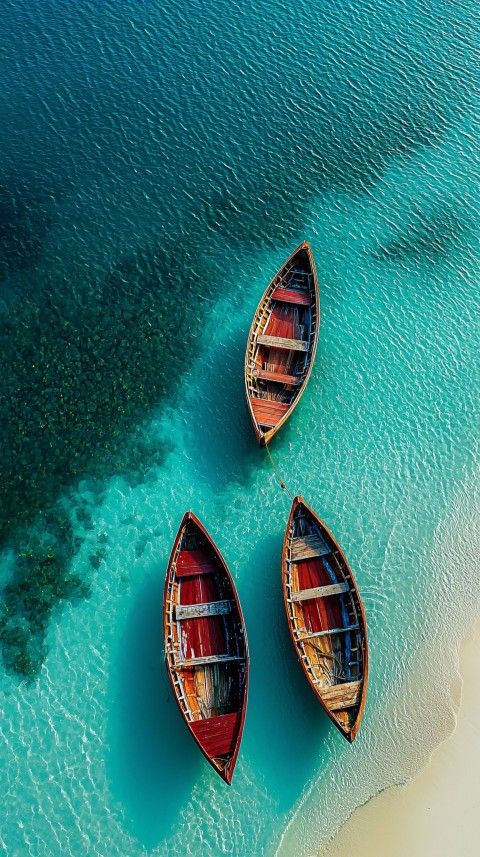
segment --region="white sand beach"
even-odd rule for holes
[[[408,784],[388,789],[354,812],[322,857],[474,857],[480,853],[480,742],[478,738],[478,720],[480,708],[480,622],[474,632],[470,632],[462,647],[460,655],[460,672],[463,682],[456,726],[453,732],[434,752],[427,766]]]

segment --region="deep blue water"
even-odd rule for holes
[[[6,855],[288,855],[316,855],[352,810],[381,788],[412,775],[447,730],[450,686],[462,633],[479,610],[476,580],[478,340],[478,21],[474,2],[254,3],[4,1],[0,11],[0,301],[2,329],[1,517],[2,767],[7,786],[0,840]],[[291,490],[301,491],[336,534],[356,573],[370,628],[371,680],[364,724],[352,748],[327,724],[295,661],[283,616],[278,563],[288,506],[264,453],[256,447],[243,400],[243,356],[250,319],[266,284],[294,247],[306,237],[312,243],[321,285],[322,325],[316,363],[307,392],[271,450]],[[161,597],[166,561],[180,519],[187,506],[198,513],[227,557],[244,607],[251,652],[251,691],[242,750],[231,791],[215,776],[190,740],[166,685],[161,648]]]

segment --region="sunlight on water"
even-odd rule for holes
[[[58,403],[70,388],[59,372],[46,391],[22,387],[27,432],[38,426],[37,401],[54,401],[60,459],[36,441],[8,459],[14,491],[7,509],[30,534],[49,531],[48,515],[22,515],[11,499],[25,498],[14,479],[29,472],[47,503],[64,496],[72,549],[62,573],[90,588],[88,598],[65,590],[65,577],[44,585],[40,630],[34,615],[15,617],[15,632],[38,649],[39,674],[28,683],[10,668],[2,674],[1,762],[6,786],[0,843],[8,856],[216,855],[301,857],[318,853],[353,809],[381,789],[412,775],[450,728],[452,685],[460,639],[480,606],[478,597],[476,399],[474,315],[478,310],[478,210],[474,148],[478,131],[471,101],[472,6],[460,3],[455,20],[439,1],[431,12],[406,5],[309,7],[308,28],[293,8],[278,7],[272,36],[272,4],[211,6],[196,12],[178,2],[165,10],[124,2],[72,8],[58,29],[56,3],[43,4],[39,23],[23,3],[10,57],[27,56],[23,93],[9,64],[5,79],[45,145],[32,154],[7,103],[0,105],[10,136],[2,160],[10,184],[1,198],[0,267],[5,323],[30,308],[16,359],[47,360],[35,342],[35,307],[50,319],[44,344],[62,335],[77,316],[96,343],[82,372],[75,418]],[[372,670],[364,720],[356,743],[350,747],[324,717],[297,664],[284,617],[280,581],[281,544],[289,507],[265,453],[257,447],[244,403],[243,360],[249,323],[265,285],[302,239],[311,241],[320,281],[322,320],[316,363],[303,400],[272,445],[272,454],[291,491],[301,493],[331,528],[351,563],[366,607]],[[251,655],[250,695],[243,742],[231,790],[216,777],[187,733],[169,689],[162,652],[162,589],[171,543],[185,509],[192,508],[208,528],[230,566],[243,607]],[[36,84],[36,59],[45,49],[45,33],[52,39],[51,63]],[[83,464],[71,493],[65,474],[76,452]],[[133,329],[136,307],[144,308],[155,331]],[[1,570],[2,584],[13,577],[13,552],[7,552]],[[65,375],[82,360],[65,348]],[[162,317],[162,311],[178,319],[177,338]],[[5,385],[21,383],[6,360]],[[26,585],[17,601],[23,611],[33,591]],[[39,119],[34,94],[39,86],[45,101]],[[77,424],[76,418],[94,402],[93,416]]]

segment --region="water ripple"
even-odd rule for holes
[[[476,9],[472,2],[369,2],[291,5],[257,2],[141,4],[128,0],[75,4],[5,0],[0,11],[0,47],[2,52],[0,238],[3,387],[8,415],[0,434],[7,489],[2,496],[13,545],[21,522],[33,540],[41,511],[69,491],[68,512],[77,541],[62,570],[90,581],[91,598],[50,611],[37,676],[30,685],[2,676],[1,758],[5,784],[2,848],[9,854],[116,857],[172,854],[314,854],[359,802],[413,773],[451,724],[450,685],[461,631],[477,609],[474,547],[476,442],[474,322],[478,311],[477,117],[473,102],[477,86]],[[279,550],[288,507],[253,439],[243,403],[242,368],[246,332],[260,293],[296,242],[311,239],[320,275],[323,319],[318,356],[307,392],[273,449],[290,486],[305,494],[336,534],[355,571],[369,620],[372,673],[364,725],[352,749],[333,734],[297,668],[283,616],[279,585]],[[252,653],[252,684],[243,746],[232,790],[221,789],[163,698],[159,614],[162,575],[172,538],[185,507],[191,505],[208,525],[230,563],[244,606]],[[10,553],[1,580],[13,574]],[[295,764],[287,748],[294,733]]]

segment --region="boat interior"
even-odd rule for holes
[[[220,560],[208,539],[192,520],[185,525],[169,575],[166,606],[167,618],[166,654],[177,696],[184,715],[201,746],[209,757],[216,757],[217,768],[227,764],[234,751],[241,723],[245,687],[246,647],[243,629],[231,583]]]
[[[286,578],[286,601],[297,649],[305,670],[317,694],[341,729],[348,733],[355,724],[362,695],[363,669],[363,655],[361,613],[357,595],[352,583],[351,574],[340,552],[328,533],[301,503],[295,510],[288,539]]]
[[[254,323],[254,334],[249,346],[247,361],[247,386],[255,418],[262,431],[267,431],[276,426],[290,408],[298,395],[309,368],[316,324],[315,289],[313,275],[307,251],[302,249],[279,273],[257,311]]]

